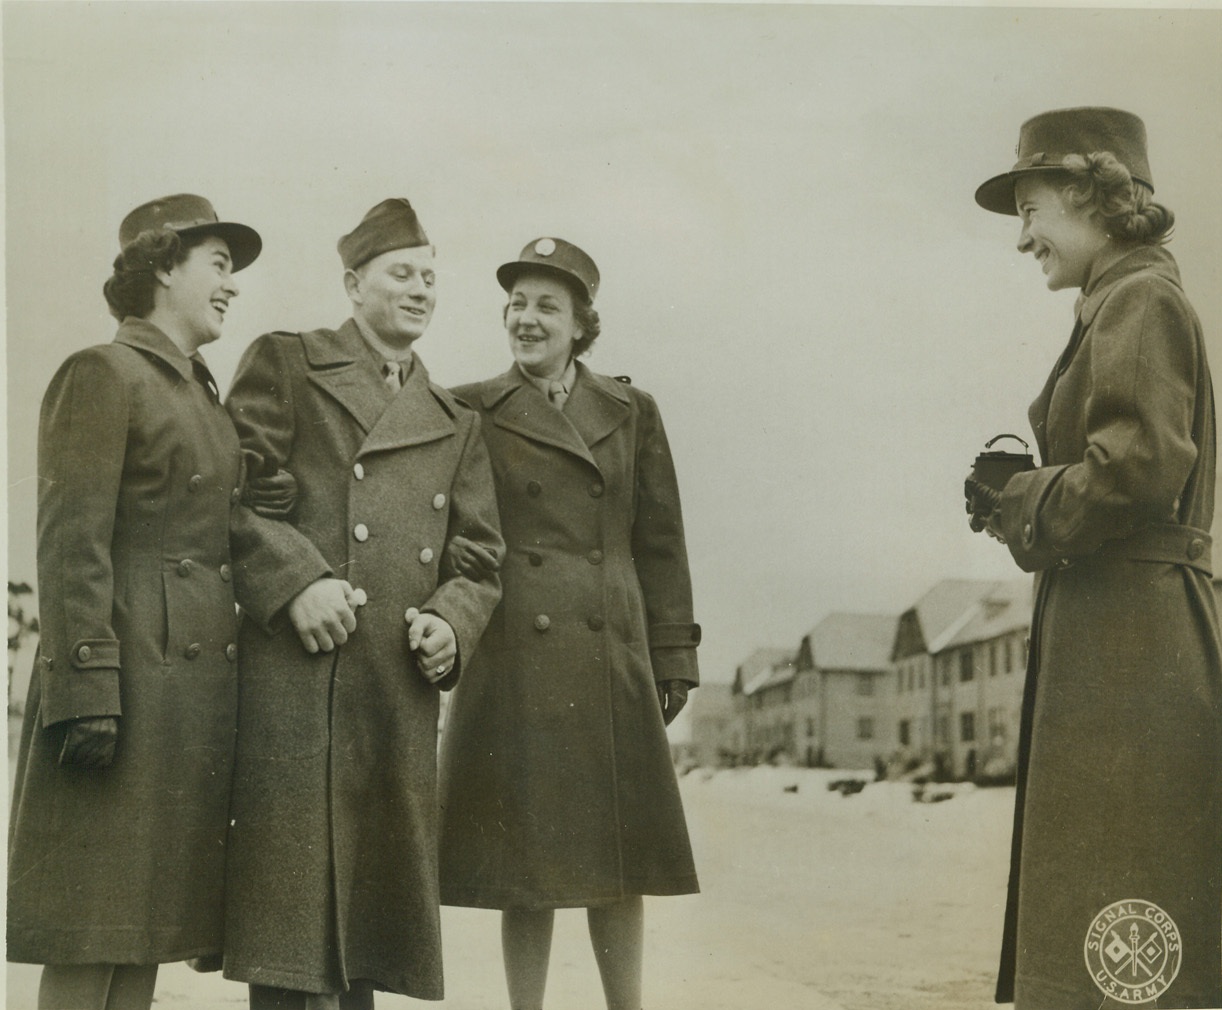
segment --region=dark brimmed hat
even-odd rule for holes
[[[542,237],[527,244],[522,250],[517,260],[501,265],[496,272],[497,279],[503,289],[510,293],[518,276],[527,271],[537,271],[555,275],[575,290],[579,297],[590,303],[594,301],[599,287],[600,277],[596,264],[582,249],[562,239],[549,237]]]
[[[143,232],[168,229],[184,237],[207,234],[213,234],[223,239],[229,247],[233,273],[243,269],[255,260],[261,251],[262,243],[260,236],[254,229],[242,224],[220,221],[211,203],[203,197],[191,194],[177,194],[148,202],[131,211],[122,221],[119,232],[120,247],[125,248]]]
[[[356,228],[338,241],[337,246],[345,270],[355,269],[377,256],[392,250],[431,245],[428,238],[408,200],[404,198],[391,198],[381,202],[369,210]]]
[[[1133,179],[1153,192],[1154,187],[1148,161],[1146,129],[1141,119],[1132,113],[1106,107],[1079,107],[1041,113],[1022,124],[1016,152],[1018,160],[1010,171],[989,179],[976,190],[975,198],[980,207],[993,212],[1017,216],[1014,195],[1014,184],[1017,177],[1027,173],[1062,169],[1065,156],[1109,152],[1128,169]]]

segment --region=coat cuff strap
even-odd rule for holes
[[[650,649],[669,648],[692,648],[700,644],[701,638],[701,630],[700,625],[693,623],[667,623],[650,626],[648,637]]]

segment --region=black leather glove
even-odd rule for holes
[[[685,681],[672,679],[659,682],[656,687],[665,725],[669,726],[686,704],[689,688],[689,684]]]
[[[116,748],[118,733],[118,719],[114,717],[92,717],[73,721],[68,727],[58,761],[61,767],[74,767],[88,769],[104,768],[112,763]]]
[[[473,581],[479,581],[498,571],[500,567],[500,560],[495,553],[482,545],[460,535],[452,537],[446,549],[446,558],[449,566],[452,570]]]
[[[249,478],[243,490],[242,501],[258,515],[272,519],[289,519],[297,506],[298,486],[295,477],[288,471],[282,469],[269,476]]]
[[[965,479],[964,490],[966,502],[966,510],[970,517],[969,526],[973,532],[980,532],[985,529],[990,515],[999,507],[1001,500],[1001,492],[977,480],[972,474]]]

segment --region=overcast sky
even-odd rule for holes
[[[241,352],[261,331],[336,326],[349,314],[334,242],[385,196],[408,196],[438,249],[437,313],[418,350],[436,380],[447,386],[491,376],[510,364],[494,270],[537,235],[560,235],[586,248],[601,268],[603,334],[588,362],[596,371],[625,375],[658,398],[680,475],[706,679],[724,681],[756,645],[792,646],[829,611],[902,611],[941,577],[1008,578],[1018,573],[1001,546],[967,531],[961,480],[986,439],[1005,430],[1030,438],[1025,412],[1070,333],[1074,293],[1048,293],[1037,263],[1016,252],[1017,222],[976,208],[974,187],[1012,164],[1020,122],[1046,108],[1110,103],[1146,119],[1157,195],[1178,214],[1173,250],[1217,361],[1222,361],[1222,59],[1222,10],[543,4],[21,4],[3,6],[11,578],[34,580],[34,450],[38,402],[56,366],[72,351],[114,336],[100,290],[117,249],[118,222],[136,203],[181,190],[209,196],[223,218],[250,223],[264,236],[264,255],[243,274],[220,341],[204,352],[225,389]]]

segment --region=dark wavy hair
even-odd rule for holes
[[[601,331],[600,317],[585,293],[576,283],[565,281],[552,270],[534,272],[539,276],[562,281],[571,294],[575,319],[582,332],[581,338],[573,342],[573,358],[589,353]],[[503,309],[503,320],[507,319],[509,306],[507,302]],[[519,276],[529,273],[527,269]]]
[[[1091,207],[1100,214],[1107,230],[1112,236],[1142,245],[1161,245],[1171,240],[1174,224],[1174,213],[1153,200],[1151,191],[1144,185],[1134,181],[1128,169],[1108,151],[1085,155],[1069,155],[1064,158],[1063,165],[1067,181],[1066,196],[1076,207]]]
[[[192,249],[207,239],[207,233],[183,237],[170,229],[144,230],[123,249],[113,264],[113,275],[103,284],[103,293],[112,316],[121,321],[127,317],[147,317],[154,307],[154,292],[158,283],[155,275],[159,271],[168,271],[184,262]]]

